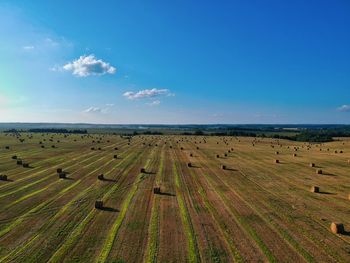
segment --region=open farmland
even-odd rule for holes
[[[0,180],[0,262],[258,262],[350,262],[350,140],[342,139],[330,143],[312,144],[280,140],[243,137],[185,136],[145,136],[123,137],[115,135],[76,135],[29,133],[21,133],[17,137],[13,134],[0,134],[0,175],[7,175],[7,180]],[[343,223],[345,228],[342,234],[335,234],[330,231],[331,222]],[[95,200],[103,201],[103,208],[95,209]],[[66,178],[59,178],[57,171],[60,167]],[[319,193],[310,192],[312,186],[319,186]],[[154,193],[156,187],[160,187],[160,193]],[[103,180],[97,179],[103,173]],[[16,164],[21,159],[22,165]]]

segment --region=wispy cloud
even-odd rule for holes
[[[350,112],[350,105],[343,105],[339,107],[336,109],[341,112]]]
[[[31,45],[27,45],[29,46],[23,46],[22,49],[25,50],[30,51],[28,50],[33,50],[35,47]]]
[[[113,74],[116,72],[116,68],[112,66],[108,63],[96,58],[93,54],[87,56],[85,55],[81,56],[77,59],[64,65],[62,70],[70,71],[73,73],[71,74],[81,77],[86,77],[92,75],[96,75]]]
[[[219,118],[217,117],[222,117],[225,115],[222,113],[214,113],[210,114],[210,117]]]
[[[152,106],[156,106],[160,105],[161,101],[160,103],[160,100],[155,100],[149,103],[146,103],[147,105]]]
[[[51,39],[53,38],[48,37],[46,38],[44,39],[46,40],[44,40],[46,44],[51,46],[54,47],[58,46],[60,45],[58,41]]]
[[[87,113],[103,113],[103,109],[102,109],[98,107],[90,107],[86,109],[82,112]]]
[[[158,89],[154,88],[152,89],[148,89],[137,91],[139,92],[128,91],[123,94],[123,96],[130,100],[140,99],[156,97],[162,95],[166,95],[170,94],[168,89]]]

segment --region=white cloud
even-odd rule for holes
[[[86,77],[92,75],[96,75],[113,74],[116,72],[116,68],[105,62],[100,59],[96,59],[94,55],[93,54],[86,56],[86,55],[78,57],[80,58],[75,60],[71,62],[70,62],[63,66],[63,69],[67,71],[72,71],[72,74],[81,77]]]
[[[109,103],[105,105],[108,107],[111,107],[115,105],[116,104]]]
[[[25,50],[30,51],[28,50],[32,50],[36,47],[32,46],[23,46],[22,49]]]
[[[343,112],[350,112],[350,105],[343,105],[339,107],[338,106],[337,110]]]
[[[87,113],[102,113],[103,111],[101,108],[97,107],[90,107],[82,112]]]
[[[62,72],[63,70],[64,69],[60,66],[56,65],[54,66],[49,68],[50,71],[57,72]]]
[[[147,105],[152,106],[158,106],[161,102],[159,100],[155,100],[149,103],[147,103]]]
[[[147,98],[155,97],[157,96],[170,94],[168,89],[158,89],[154,88],[152,89],[147,89],[136,92],[129,91],[124,93],[123,96],[131,100]]]
[[[48,45],[54,47],[59,46],[59,42],[52,39],[53,38],[46,37],[48,38],[45,38],[44,42]]]
[[[214,113],[212,114],[211,114],[208,116],[216,118],[225,116],[221,113]]]

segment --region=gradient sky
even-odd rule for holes
[[[166,124],[185,123],[340,123],[350,124],[350,0],[303,0],[283,1],[279,0],[203,1],[57,1],[12,1],[0,1],[0,122],[68,122],[91,123],[162,123]]]

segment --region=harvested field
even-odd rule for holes
[[[350,140],[345,139],[322,144],[323,152],[318,145],[266,138],[162,135],[133,136],[127,139],[121,136],[93,134],[88,135],[36,134],[21,133],[19,138],[3,132],[0,136],[0,175],[6,175],[7,180],[0,180],[0,262],[7,262],[345,262],[350,262],[350,214],[349,210],[350,178]],[[27,169],[16,163],[20,160],[30,165]],[[66,179],[59,179],[57,174],[67,174]],[[51,148],[52,142],[58,142],[55,148]],[[316,192],[314,186],[320,187]]]

